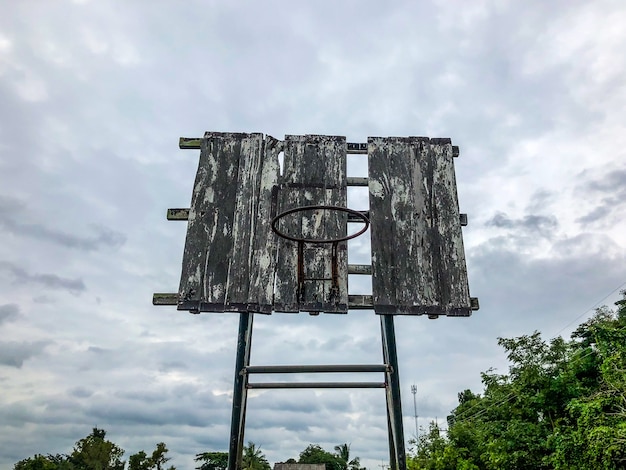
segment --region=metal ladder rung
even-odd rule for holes
[[[254,366],[248,366],[243,369],[243,372],[249,374],[273,374],[296,373],[349,373],[386,372],[389,370],[389,366],[385,364],[327,364],[323,365],[276,365]]]
[[[319,389],[332,388],[359,388],[363,389],[370,388],[386,388],[387,384],[384,382],[270,382],[266,383],[248,383],[246,386],[247,389],[294,389],[315,388]]]

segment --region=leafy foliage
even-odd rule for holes
[[[94,427],[92,433],[77,442],[69,459],[75,468],[82,470],[123,470],[126,463],[120,459],[125,451],[112,442],[105,439],[106,431]]]
[[[228,452],[206,452],[197,454],[194,460],[197,462],[201,462],[200,466],[196,467],[195,466],[196,470],[226,470],[228,465]]]
[[[459,404],[448,418],[448,433],[444,438],[435,423],[420,437],[408,462],[409,469],[473,469],[486,470],[506,468],[525,469],[611,469],[626,468],[626,291],[615,311],[605,308],[598,309],[592,319],[584,323],[573,333],[570,342],[559,338],[543,341],[539,332],[512,339],[499,338],[498,344],[504,348],[510,363],[509,374],[499,375],[490,370],[482,374],[484,389],[482,396],[467,390],[459,394]]]
[[[345,470],[360,470],[360,460],[358,456],[350,460],[350,444],[344,443],[334,447],[335,455],[341,460],[342,464],[342,468]]]
[[[106,431],[94,427],[92,433],[76,442],[71,455],[60,454],[43,456],[39,454],[29,458],[21,460],[14,465],[14,470],[124,470],[125,462],[121,460],[124,450],[112,442],[106,439]],[[165,463],[171,459],[166,456],[168,449],[164,443],[159,443],[149,457],[143,450],[130,456],[128,470],[163,470]],[[167,470],[176,470],[174,466],[170,466]]]
[[[256,444],[249,442],[247,446],[245,446],[243,450],[242,461],[242,470],[270,470],[270,466],[265,456],[262,452],[260,448],[256,446]]]
[[[150,457],[143,450],[129,457],[129,470],[162,470],[164,465],[171,459],[166,456],[168,450],[165,444],[162,442],[157,444],[156,448]],[[168,470],[174,470],[176,467],[170,466]]]
[[[325,450],[320,446],[316,444],[311,444],[301,452],[299,458],[298,463],[317,464],[326,464],[326,470],[344,470],[344,462],[340,457]]]

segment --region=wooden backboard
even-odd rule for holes
[[[282,141],[261,134],[207,132],[202,139],[193,139],[201,153],[188,216],[188,225],[177,304],[179,309],[195,312],[313,312],[345,313],[351,308],[369,308],[380,314],[469,316],[476,307],[469,295],[453,160],[453,148],[449,139],[431,139],[420,137],[370,137],[367,144],[347,144],[344,136],[289,135]],[[372,275],[372,295],[351,296],[348,291],[349,268],[346,241],[335,244],[300,243],[280,237],[272,231],[272,222],[278,215],[280,230],[308,240],[325,240],[346,237],[348,214],[335,210],[302,210],[280,218],[285,211],[313,206],[345,207],[347,202],[346,156],[348,152],[367,153],[372,266],[361,270]]]

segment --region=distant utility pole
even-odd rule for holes
[[[414,408],[415,429],[416,433],[415,432],[416,438],[416,443],[418,440],[419,435],[418,426],[418,418],[416,402],[416,397],[417,389],[416,385],[412,385],[411,388],[411,393],[413,394]]]

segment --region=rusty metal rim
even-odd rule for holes
[[[324,244],[341,242],[356,238],[366,232],[370,224],[369,218],[364,214],[358,211],[340,206],[324,205],[313,205],[311,206],[302,206],[287,210],[279,214],[272,219],[271,226],[272,231],[281,237],[292,241],[299,242],[317,244]],[[276,226],[280,219],[291,214],[308,210],[319,210],[334,210],[351,214],[363,220],[364,225],[360,231],[340,238],[326,239],[311,239],[291,236],[280,231]]]

